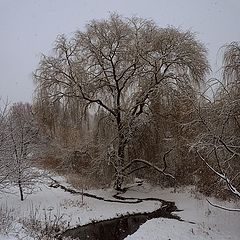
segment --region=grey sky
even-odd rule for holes
[[[0,0],[0,67],[1,71],[0,82],[0,97],[4,98],[8,97],[11,102],[22,101],[31,101],[34,87],[33,86],[31,74],[36,68],[40,58],[40,53],[49,54],[57,35],[64,33],[70,35],[78,29],[83,30],[86,23],[92,19],[107,18],[110,12],[115,12],[127,17],[133,16],[133,15],[152,19],[161,27],[172,25],[196,32],[198,37],[206,46],[209,50],[209,58],[214,69],[216,69],[216,55],[218,50],[223,44],[234,41],[240,41],[240,32],[239,28],[240,18],[240,0],[20,0]]]

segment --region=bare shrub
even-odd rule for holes
[[[57,239],[57,236],[62,233],[61,232],[65,230],[69,227],[70,222],[70,218],[68,215],[68,220],[66,220],[66,216],[60,213],[59,209],[55,215],[52,211],[52,209],[42,211],[41,213],[40,208],[35,208],[32,206],[30,211],[29,213],[29,217],[24,219],[20,219],[20,223],[21,223],[26,234],[36,240],[52,240]]]
[[[62,163],[62,160],[56,157],[51,154],[51,155],[46,154],[45,156],[37,160],[35,163],[36,164],[38,168],[46,170],[51,170],[49,171],[55,172],[61,174],[62,172],[60,167]]]
[[[6,234],[6,235],[13,230],[14,230],[14,222],[16,219],[14,213],[14,209],[7,206],[7,204],[0,206],[0,233],[2,234]]]

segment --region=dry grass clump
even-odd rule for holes
[[[0,233],[6,235],[13,230],[14,230],[14,225],[15,217],[14,210],[13,208],[9,208],[6,203],[6,205],[1,205],[0,208]]]
[[[51,240],[58,239],[58,236],[70,226],[70,221],[71,219],[66,220],[66,216],[60,213],[60,211],[57,211],[57,213],[54,213],[50,210],[46,210],[42,212],[39,208],[34,208],[32,207],[29,213],[29,218],[21,219],[20,218],[20,222],[22,225],[22,229],[26,232],[27,236],[37,240]]]
[[[89,189],[105,187],[110,187],[110,186],[109,182],[104,181],[104,179],[98,179],[94,177],[91,175],[80,173],[76,173],[72,174],[66,174],[65,176],[66,178],[68,183],[70,184],[75,188],[80,190],[83,189]]]
[[[55,170],[53,171],[60,169],[60,168],[62,161],[59,159],[51,155],[48,155],[35,161],[35,163],[38,167],[48,170]]]

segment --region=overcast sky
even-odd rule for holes
[[[240,31],[239,27],[240,19],[240,0],[0,0],[0,93],[0,97],[6,99],[7,96],[11,102],[24,101],[32,102],[33,93],[34,87],[32,79],[32,72],[37,68],[41,53],[50,54],[54,41],[59,34],[66,34],[70,36],[77,30],[83,30],[86,23],[92,19],[99,19],[108,17],[110,12],[115,12],[127,17],[136,16],[153,19],[159,26],[164,27],[170,25],[182,28],[184,30],[190,30],[197,33],[197,37],[205,44],[209,51],[209,58],[213,68],[217,70],[216,61],[217,52],[219,48],[226,43],[234,41],[240,41]]]

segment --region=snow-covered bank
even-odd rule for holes
[[[138,231],[126,238],[130,240],[141,239],[149,239],[154,240],[169,239],[173,240],[178,239],[230,239],[235,240],[240,239],[240,212],[229,212],[214,208],[207,203],[205,197],[200,194],[196,194],[191,187],[176,190],[172,189],[162,189],[158,187],[152,187],[146,183],[143,186],[135,186],[122,195],[125,197],[148,198],[158,198],[176,202],[177,207],[183,211],[175,213],[185,220],[191,222],[195,222],[195,224],[162,218],[149,220],[141,226]],[[29,196],[22,203],[17,195],[7,194],[1,194],[0,202],[1,206],[7,205],[9,209],[14,209],[15,219],[23,218],[27,219],[33,211],[40,217],[46,213],[53,216],[57,215],[62,217],[69,228],[95,221],[112,218],[130,213],[143,212],[149,212],[155,210],[161,206],[161,203],[156,201],[145,201],[136,204],[108,202],[86,197],[83,198],[83,203],[80,195],[74,195],[59,188],[55,188],[49,187],[50,181],[46,178],[43,184],[39,185],[39,191]],[[111,189],[101,190],[88,191],[98,196],[102,196],[106,199],[113,199],[113,195],[117,192]],[[236,207],[238,203],[216,202],[222,205],[230,207]],[[5,236],[0,236],[1,240],[9,239]],[[21,232],[18,225],[18,230],[21,237]],[[64,185],[64,179],[60,179]],[[215,202],[217,201],[211,198],[211,201]]]
[[[156,202],[144,202],[135,204],[121,203],[111,203],[91,198],[85,197],[82,199],[81,195],[74,195],[59,188],[55,188],[49,187],[50,182],[44,184],[39,187],[39,191],[34,194],[29,195],[23,202],[20,200],[18,195],[6,194],[1,195],[0,203],[3,205],[7,205],[8,208],[12,208],[15,210],[15,214],[24,218],[27,218],[33,209],[38,209],[38,213],[49,212],[53,214],[60,214],[70,221],[70,227],[72,227],[89,223],[94,220],[102,220],[112,218],[123,214],[127,214],[137,212],[150,212],[160,207],[162,203]],[[110,189],[102,190],[93,190],[88,192],[105,198],[114,200],[113,196],[117,191]]]
[[[161,198],[167,199],[171,201],[175,201],[178,208],[183,210],[183,211],[176,213],[186,221],[195,222],[194,224],[167,219],[153,219],[148,221],[140,227],[138,231],[125,239],[130,240],[143,240],[147,239],[156,240],[163,240],[167,239],[176,240],[201,239],[199,240],[209,239],[224,240],[229,239],[236,240],[240,240],[240,216],[239,212],[230,212],[218,209],[211,206],[203,195],[194,193],[193,188],[187,187],[189,188],[179,189],[176,192],[172,189],[164,189],[154,188],[150,191],[152,196],[158,196]],[[229,207],[235,207],[239,206],[239,203],[217,201],[215,198],[210,200],[219,204]]]

